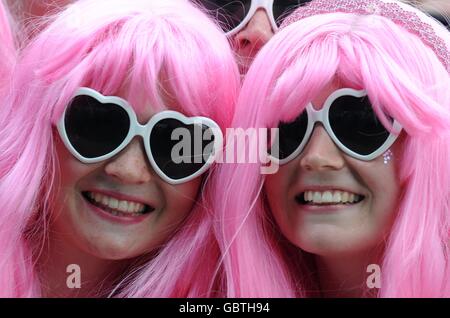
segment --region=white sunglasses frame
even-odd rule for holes
[[[160,112],[151,117],[149,121],[143,126],[138,122],[136,113],[127,101],[117,96],[105,96],[95,90],[85,87],[80,87],[76,92],[73,97],[84,95],[90,96],[101,103],[112,103],[124,109],[128,114],[130,121],[130,126],[127,135],[120,145],[108,154],[93,158],[87,158],[81,155],[71,144],[66,132],[65,125],[65,114],[68,106],[64,111],[57,125],[58,132],[63,142],[71,154],[80,161],[87,164],[100,162],[113,157],[125,148],[135,136],[141,136],[147,156],[154,171],[167,183],[175,185],[187,182],[199,176],[207,170],[214,161],[218,153],[217,145],[222,145],[223,141],[223,137],[219,126],[216,122],[209,118],[200,116],[191,117],[187,117],[178,112],[168,110]],[[214,151],[202,167],[192,175],[179,179],[173,179],[168,176],[158,167],[153,156],[150,145],[150,135],[155,125],[163,119],[176,119],[187,125],[192,124],[207,125],[213,133],[214,137]]]
[[[345,96],[362,97],[367,96],[367,92],[364,90],[356,90],[348,88],[342,88],[331,93],[324,103],[322,108],[319,110],[315,110],[311,102],[306,106],[306,110],[308,117],[308,122],[306,132],[300,144],[292,154],[283,159],[279,159],[270,155],[269,156],[271,160],[280,165],[286,164],[297,157],[303,150],[309,141],[313,132],[316,123],[321,123],[336,146],[342,151],[348,155],[359,160],[366,161],[371,161],[379,156],[389,149],[398,137],[403,127],[394,119],[393,122],[393,129],[395,133],[391,132],[385,142],[375,151],[367,155],[361,155],[351,150],[341,143],[332,130],[329,120],[329,110],[334,101],[340,97]]]
[[[272,28],[274,32],[278,30],[275,19],[273,13],[273,6],[274,0],[251,0],[251,5],[248,12],[242,21],[234,28],[225,34],[230,37],[236,34],[242,30],[248,23],[259,8],[261,8],[265,10],[270,22]]]
[[[224,34],[229,37],[233,36],[239,32],[245,27],[256,12],[260,8],[265,10],[269,19],[272,28],[275,33],[278,29],[275,18],[273,14],[273,10],[274,0],[251,0],[251,4],[248,12],[241,22],[237,26]],[[297,5],[301,5],[300,3]]]

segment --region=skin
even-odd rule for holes
[[[104,162],[89,164],[82,163],[70,154],[56,133],[55,148],[60,167],[56,181],[59,180],[49,238],[51,247],[41,259],[43,275],[48,283],[47,296],[69,296],[75,291],[79,297],[84,292],[96,287],[99,281],[122,271],[135,257],[155,250],[167,241],[172,233],[189,214],[195,202],[201,182],[201,177],[179,185],[171,185],[162,180],[153,170],[146,155],[142,141],[137,137],[120,153]],[[154,210],[137,223],[128,223],[105,217],[81,194],[85,191],[102,192],[114,197],[126,196],[128,201],[134,201],[150,205]],[[90,287],[82,290],[69,291],[65,284],[67,276],[66,270],[67,264],[77,264],[81,267],[83,284]],[[140,124],[146,123],[155,113],[148,108],[137,114]]]
[[[341,290],[345,293],[338,296],[343,296],[361,292],[359,287],[355,290],[355,286],[360,286],[365,281],[367,265],[378,260],[383,241],[389,230],[395,217],[395,213],[400,187],[396,173],[395,154],[399,152],[399,139],[391,149],[394,154],[394,159],[388,164],[384,164],[382,156],[368,162],[355,159],[343,153],[335,144],[321,125],[317,125],[308,143],[302,153],[292,161],[280,167],[278,173],[266,177],[265,188],[272,213],[283,235],[293,244],[303,250],[315,255],[322,290]],[[300,205],[294,197],[307,190],[343,190],[364,196],[364,200],[356,204],[348,205],[341,204],[327,205]],[[325,99],[339,87],[331,84],[312,101],[315,109],[321,109]]]
[[[56,9],[64,6],[74,1],[72,0],[18,0],[20,1],[15,1],[17,5],[20,5],[20,9],[25,13],[26,17],[42,16]]]
[[[236,53],[236,59],[238,63],[241,75],[245,75],[259,50],[271,39],[276,31],[272,29],[268,13],[262,8],[258,8],[255,13],[244,28],[234,35],[231,42],[233,48]],[[277,1],[275,0],[273,5],[277,6]],[[303,1],[299,1],[299,3],[309,2],[304,0]]]
[[[233,37],[231,43],[236,55],[236,59],[238,63],[241,74],[245,74],[248,70],[254,58],[261,48],[271,39],[274,34],[274,31],[270,23],[269,18],[265,10],[260,8],[255,13],[246,26]]]

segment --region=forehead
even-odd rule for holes
[[[162,111],[167,110],[174,110],[183,113],[180,104],[176,99],[167,85],[161,85],[161,86],[157,93],[159,101],[151,101],[151,98],[142,94],[139,96],[131,96],[129,88],[124,88],[120,89],[116,96],[120,97],[128,102],[128,103],[133,109],[136,114],[138,121],[142,124],[146,123],[156,114]]]
[[[332,83],[328,84],[325,88],[321,90],[317,96],[313,98],[312,102],[311,100],[313,106],[315,110],[320,110],[328,97],[335,91],[340,88],[341,88],[342,84],[341,86],[337,81],[333,81]]]
[[[134,109],[139,123],[144,124],[145,124],[159,111],[152,109],[151,105],[146,106],[138,109]]]

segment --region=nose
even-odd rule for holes
[[[235,35],[234,40],[234,45],[237,52],[240,56],[247,57],[254,57],[261,47],[270,40],[270,39],[274,34],[269,18],[265,10],[261,8],[258,8],[255,13],[246,26],[239,32]]]
[[[345,164],[344,158],[342,153],[332,140],[322,125],[317,125],[314,129],[309,141],[302,153],[300,162],[301,168],[307,171],[315,171],[338,170],[342,169]]]
[[[152,170],[144,150],[142,143],[137,136],[129,145],[118,154],[109,160],[105,167],[104,166],[105,173],[116,178],[121,182],[127,184],[140,184],[148,182],[152,179]]]

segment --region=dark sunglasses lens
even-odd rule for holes
[[[369,155],[381,147],[389,136],[389,133],[379,120],[376,115],[368,98],[366,97],[361,98],[352,96],[342,96],[334,101],[329,111],[329,120],[331,128],[339,141],[349,149],[361,155]]]
[[[71,102],[66,110],[64,119],[66,134],[71,144],[79,154],[86,158],[94,158],[102,156],[111,152],[117,148],[123,141],[126,137],[130,128],[130,120],[126,111],[121,107],[115,104],[101,103],[93,97],[83,95],[75,97]]]
[[[279,148],[276,147],[277,143],[275,142],[270,151],[271,155],[281,160],[286,158],[292,154],[298,147],[302,142],[305,136],[307,128],[308,123],[308,119],[307,112],[303,111],[295,120],[289,123],[281,123],[278,127],[278,142]]]
[[[172,179],[177,180],[188,177],[194,174],[202,168],[206,164],[206,160],[212,155],[214,148],[214,137],[211,131],[206,125],[194,124],[187,125],[176,119],[163,119],[156,124],[152,130],[150,137],[150,146],[154,160],[161,171],[167,176]]]
[[[228,32],[235,28],[243,21],[245,17],[248,13],[251,5],[251,0],[239,1],[227,1],[215,0],[217,1],[209,0],[205,0],[201,1],[198,1],[206,10],[220,25],[224,31],[224,32]]]
[[[311,0],[283,0],[281,1],[274,1],[273,6],[273,15],[277,25],[279,27],[285,18],[291,14],[296,8],[310,1]]]
[[[450,23],[450,18],[445,15],[438,13],[431,12],[430,15],[444,25],[446,28],[450,30],[449,21]]]

